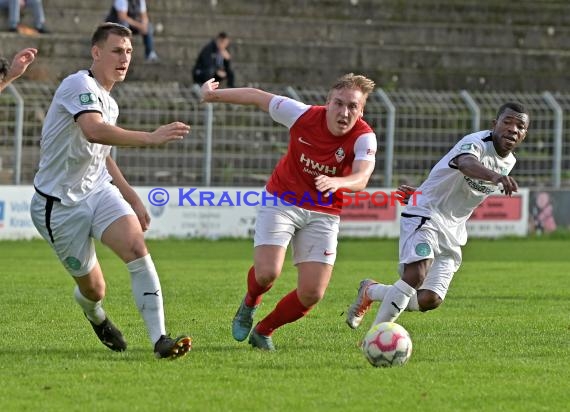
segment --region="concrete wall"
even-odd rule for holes
[[[469,0],[290,0],[286,1],[266,0],[147,0],[152,22],[163,29],[156,35],[156,48],[162,60],[157,64],[143,64],[141,38],[135,38],[136,54],[128,80],[191,82],[190,69],[201,46],[218,31],[226,30],[233,38],[232,50],[238,85],[261,85],[284,84],[326,86],[338,76],[349,71],[367,74],[387,89],[402,88],[493,90],[567,90],[570,55],[570,6],[567,0],[539,1]],[[34,46],[40,48],[40,57],[27,77],[36,80],[59,80],[67,74],[90,64],[89,36],[107,12],[111,1],[45,0],[47,23],[53,34],[33,38],[5,32],[0,32],[0,53],[11,56],[19,47]],[[0,28],[7,29],[7,20],[4,12],[0,20]],[[31,23],[30,12],[25,12],[23,23]]]

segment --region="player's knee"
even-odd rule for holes
[[[149,254],[148,250],[143,237],[136,237],[126,242],[125,246],[123,251],[119,254],[123,260],[128,263],[132,261],[143,257]]]
[[[404,281],[409,285],[414,288],[419,288],[417,287],[421,286],[425,278],[424,274],[418,271],[408,271],[403,274],[402,279]]]
[[[148,250],[144,241],[139,241],[141,242],[138,242],[133,246],[132,251],[135,256],[136,259],[141,258],[149,254]]]
[[[270,265],[268,266],[263,266],[258,268],[256,265],[255,272],[256,278],[260,284],[267,285],[272,283],[276,280],[280,273],[280,269],[275,266]]]
[[[403,265],[403,270],[401,278],[407,283],[411,286],[417,289],[421,287],[428,273],[433,262],[433,259],[429,258],[409,263]]]
[[[321,296],[317,294],[304,294],[299,296],[299,300],[306,308],[310,308],[317,304],[321,299],[322,301],[322,296]]]
[[[442,304],[442,299],[435,292],[427,290],[420,290],[417,294],[418,303],[420,311],[424,312],[438,308]]]
[[[102,301],[105,296],[106,291],[106,287],[105,282],[98,282],[92,284],[86,285],[82,285],[80,288],[81,294],[86,297],[86,298],[95,302]]]
[[[323,299],[325,292],[320,290],[298,290],[299,299],[304,306],[309,308],[315,305]]]

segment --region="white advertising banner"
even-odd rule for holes
[[[31,220],[30,213],[30,204],[34,191],[33,186],[0,186],[0,239],[30,239],[36,237],[40,237]]]
[[[256,205],[261,199],[259,195],[259,189],[245,188],[218,188],[136,187],[135,189],[147,208],[151,217],[151,225],[146,235],[150,238],[177,237],[195,237],[215,239],[222,237],[234,237],[239,238],[252,237],[255,223]]]
[[[134,187],[152,216],[151,227],[146,234],[147,238],[177,237],[182,238],[207,238],[214,239],[223,237],[252,238],[254,229],[256,212],[259,204],[275,201],[260,188],[224,188]],[[399,220],[401,209],[392,189],[371,189],[351,195],[344,195],[340,237],[376,237],[397,238],[399,234]],[[476,210],[468,223],[468,229],[471,237],[525,236],[528,232],[528,209],[529,191],[521,188],[519,193],[511,198],[504,196],[491,196]],[[39,236],[29,216],[30,203],[34,190],[32,186],[0,186],[0,239],[27,239]]]

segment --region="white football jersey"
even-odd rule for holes
[[[119,112],[117,103],[104,88],[102,88],[88,70],[82,70],[65,78],[56,91],[43,125],[42,132],[39,169],[34,178],[34,184],[41,192],[61,199],[62,205],[71,206],[99,190],[104,183],[112,180],[106,168],[106,157],[110,154],[111,146],[88,142],[75,120],[84,112],[100,112],[106,124],[115,125]]]
[[[474,155],[485,167],[503,175],[508,175],[517,161],[512,153],[503,158],[498,155],[494,147],[490,129],[465,136],[434,166],[428,177],[417,189],[416,203],[412,198],[402,213],[430,217],[452,244],[464,245],[467,241],[466,222],[476,207],[487,197],[491,194],[499,191],[498,187],[490,182],[469,178],[459,171],[455,162],[458,155],[465,154]]]

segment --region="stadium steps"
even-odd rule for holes
[[[288,16],[296,18],[351,20],[365,21],[373,16],[384,20],[417,22],[430,21],[470,23],[529,24],[555,24],[566,25],[570,24],[567,0],[549,0],[545,1],[527,0],[518,0],[514,6],[511,0],[482,0],[475,2],[467,2],[463,0],[431,0],[413,1],[391,0],[355,0],[351,1],[325,0],[291,0],[280,2],[273,0],[242,1],[236,0],[200,1],[176,0],[154,0],[149,6],[151,16],[162,11],[176,15],[249,16]],[[48,4],[52,9],[65,10],[71,6],[75,9],[92,10],[105,14],[109,8],[109,2],[78,2],[71,0],[49,0]]]
[[[564,0],[538,4],[525,0],[517,3],[517,7],[504,0],[486,1],[470,4],[456,0],[427,0],[420,2],[365,0],[341,3],[330,0],[275,2],[271,0],[247,1],[224,1],[200,3],[183,0],[163,0],[152,3],[150,10],[154,23],[162,25],[163,31],[157,34],[156,44],[163,61],[155,65],[142,65],[142,42],[139,35],[135,40],[136,54],[128,80],[161,81],[167,78],[191,84],[191,67],[198,52],[206,40],[218,31],[227,30],[235,40],[232,49],[238,84],[302,84],[327,85],[340,74],[349,71],[364,72],[386,88],[471,89],[554,89],[568,80],[563,68],[568,67],[567,46],[570,37],[568,5]],[[40,56],[27,78],[45,81],[58,79],[90,64],[89,35],[109,10],[105,2],[72,2],[68,0],[51,0],[45,7],[49,25],[58,34],[29,38],[1,32],[2,52],[10,45],[10,50],[30,45],[40,48]],[[507,73],[497,67],[511,67]],[[25,15],[23,20],[29,23],[31,16]],[[5,16],[0,22],[6,24]]]
[[[152,14],[154,25],[163,28],[158,30],[157,37],[176,37],[185,40],[200,40],[200,45],[221,30],[226,30],[238,43],[254,43],[265,39],[286,42],[335,43],[349,45],[356,43],[378,45],[400,45],[403,40],[410,45],[467,45],[477,47],[493,47],[562,48],[566,47],[570,31],[567,26],[555,27],[550,24],[545,26],[535,23],[509,24],[507,31],[504,24],[483,22],[479,23],[475,26],[467,25],[463,22],[435,21],[425,21],[421,22],[377,19],[364,22],[357,20],[316,19],[312,17],[297,18],[285,16],[244,16],[197,14],[190,15],[176,14],[161,10]],[[58,33],[89,36],[97,24],[102,21],[105,14],[100,10],[74,9],[62,11],[51,10],[48,14],[47,21],[66,21],[71,23],[58,25]],[[293,32],[295,38],[291,41],[287,40]]]
[[[352,47],[342,44],[322,44],[318,42],[279,44],[273,41],[251,43],[235,43],[233,49],[238,85],[263,83],[299,85],[303,84],[328,85],[340,74],[351,71],[363,72],[387,88],[476,89],[519,90],[555,90],[568,82],[566,67],[570,67],[570,51],[566,49],[544,48],[520,48],[408,45],[376,45],[364,44]],[[28,46],[39,47],[40,53],[37,63],[31,66],[28,78],[41,81],[56,81],[79,69],[89,67],[91,62],[88,39],[62,34],[28,38],[10,33],[1,33],[2,44],[9,43],[11,48],[16,49]],[[129,80],[159,81],[177,79],[180,83],[191,84],[191,68],[194,57],[203,42],[195,39],[170,38],[158,37],[156,41],[157,48],[164,57],[159,64],[146,64],[142,61],[142,41],[135,39],[135,46],[140,52],[136,54],[128,76]],[[496,68],[509,68],[502,71]]]

